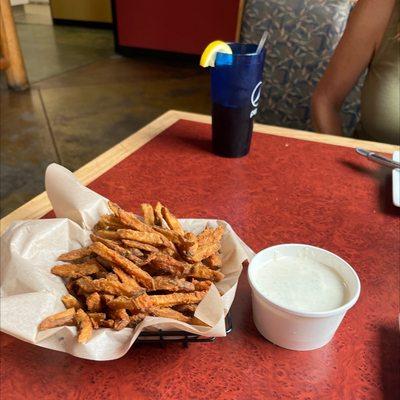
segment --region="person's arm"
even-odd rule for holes
[[[379,46],[388,23],[396,0],[359,0],[350,15],[344,34],[337,47],[323,76],[315,89],[312,99],[312,120],[315,131],[337,135],[342,135],[342,123],[340,115],[340,109],[347,95],[356,83],[359,77],[372,60],[374,53]]]

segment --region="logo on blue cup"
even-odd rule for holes
[[[250,114],[250,118],[251,118],[257,114],[257,108],[259,103],[261,92],[262,81],[261,81],[257,83],[252,92],[251,97],[251,103],[254,108],[251,112]]]

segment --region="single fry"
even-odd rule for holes
[[[173,308],[181,313],[186,314],[193,315],[197,307],[197,304],[182,304],[180,305],[173,306],[175,307]]]
[[[196,291],[203,290],[208,290],[212,283],[212,281],[210,280],[206,280],[200,281],[193,279],[192,282],[194,286]]]
[[[151,295],[149,296],[152,303],[157,307],[170,307],[175,306],[181,304],[188,304],[199,303],[203,299],[207,292],[208,291],[197,291],[190,293],[176,293],[164,295]]]
[[[131,230],[124,229],[120,229],[117,231],[121,239],[126,239],[133,240],[148,244],[155,246],[163,246],[175,248],[174,247],[173,243],[161,234],[157,232],[143,232]]]
[[[144,290],[137,282],[135,278],[127,274],[121,269],[116,266],[113,266],[113,270],[123,284],[124,284],[133,288],[131,289],[138,290]]]
[[[221,272],[213,270],[207,267],[200,263],[197,263],[186,270],[184,274],[186,276],[198,279],[202,279],[209,280],[217,282],[223,279],[225,277],[224,276]]]
[[[160,234],[170,242],[171,242],[176,245],[182,244],[181,243],[182,239],[182,235],[181,235],[177,232],[170,229],[165,228],[157,226],[154,226],[154,231],[158,232]]]
[[[98,312],[89,312],[87,313],[91,321],[93,328],[94,329],[98,329],[102,321],[104,321],[106,318],[106,313]]]
[[[130,317],[130,321],[128,325],[128,327],[133,328],[135,328],[139,323],[143,321],[143,320],[146,316],[146,314],[144,313],[137,313],[139,314],[135,314],[131,316]]]
[[[63,278],[77,278],[97,273],[99,271],[99,267],[95,261],[79,264],[68,264],[58,265],[54,266],[51,270],[52,273]]]
[[[163,221],[162,210],[163,205],[159,202],[158,201],[156,205],[154,208],[154,216],[155,220],[154,224],[160,227],[164,226],[163,225]]]
[[[38,330],[41,331],[52,328],[66,325],[72,323],[74,320],[75,310],[74,308],[70,308],[66,310],[58,313],[57,313],[46,318],[39,324]]]
[[[175,310],[168,307],[154,307],[149,310],[150,314],[159,317],[175,319],[179,321],[188,323],[190,322],[192,318],[187,316],[186,316],[178,311]]]
[[[79,300],[74,296],[70,294],[65,294],[67,295],[63,295],[61,299],[66,309],[74,308],[76,310],[80,308],[82,308],[82,306]]]
[[[119,236],[117,232],[118,231],[104,230],[94,230],[94,233],[98,236],[106,239],[115,240],[119,240]]]
[[[153,306],[153,303],[150,297],[146,294],[143,294],[135,298],[133,297],[120,296],[114,299],[107,304],[108,308],[111,310],[125,309],[130,310],[136,312],[144,311]]]
[[[86,301],[87,309],[91,312],[100,312],[102,308],[101,299],[101,298],[98,292],[94,292],[87,296]]]
[[[215,253],[219,251],[221,244],[217,242],[216,243],[201,245],[203,246],[199,246],[196,252],[191,258],[191,260],[195,262],[199,262],[207,258]]]
[[[193,292],[195,289],[195,285],[192,283],[187,281],[183,278],[179,278],[168,276],[156,276],[154,278],[155,290],[162,290],[174,292]]]
[[[149,204],[147,203],[143,203],[142,205],[141,203],[142,214],[143,212],[143,217],[145,224],[152,226],[153,225],[155,220],[153,207]]]
[[[112,263],[119,265],[124,271],[133,276],[147,288],[153,288],[153,279],[149,274],[138,267],[132,262],[121,255],[114,250],[107,248],[103,243],[96,242],[91,245],[92,250],[97,254]]]
[[[114,215],[108,214],[106,214],[101,216],[99,221],[98,222],[95,227],[97,229],[109,229],[114,230],[122,228],[124,228],[124,226],[120,219]]]
[[[162,215],[163,217],[170,229],[176,232],[181,235],[184,235],[184,231],[180,223],[176,217],[169,211],[167,207],[163,206],[161,209]]]
[[[86,312],[81,309],[80,309],[76,312],[75,316],[75,320],[77,325],[78,331],[78,336],[77,338],[78,342],[83,344],[87,342],[91,337],[92,336],[93,328],[92,323],[90,318],[86,313]]]
[[[138,219],[134,213],[128,212],[124,210],[116,204],[111,202],[109,202],[109,206],[113,213],[121,220],[123,224],[136,230],[144,232],[152,232],[152,228],[143,222]]]
[[[125,248],[121,246],[114,240],[107,239],[91,234],[90,236],[92,241],[95,242],[99,242],[103,244],[109,248],[117,252],[131,261],[137,264],[141,262],[141,259],[135,255],[128,249]]]
[[[129,247],[135,249],[143,250],[149,252],[158,252],[159,250],[158,248],[149,244],[143,243],[133,240],[126,240],[124,239],[122,240],[123,244],[124,244]]]
[[[217,253],[214,254],[203,260],[203,263],[207,266],[213,269],[217,269],[221,267],[222,265],[222,261],[221,256]]]
[[[153,266],[162,270],[168,272],[173,275],[177,275],[182,274],[187,266],[187,263],[179,261],[168,255],[160,252],[155,254],[153,260],[151,261]]]
[[[199,246],[202,246],[208,244],[219,242],[221,241],[224,232],[224,228],[220,225],[216,228],[214,228],[206,227],[202,233],[198,235],[198,238]]]
[[[73,250],[69,252],[65,253],[61,255],[56,259],[59,261],[65,261],[63,262],[75,261],[86,257],[91,255],[91,252],[90,247],[84,247],[82,248]]]
[[[113,317],[114,321],[114,324],[113,329],[116,330],[120,330],[124,328],[130,323],[130,319],[126,309],[120,309],[113,311],[109,314]]]
[[[183,236],[181,236],[180,240],[179,247],[182,253],[186,256],[193,256],[196,252],[198,248],[198,241],[196,235],[190,232],[188,232]]]
[[[119,296],[122,295],[131,296],[136,294],[136,290],[131,287],[125,285],[118,280],[107,278],[92,280],[86,277],[82,278],[79,278],[76,283],[80,290],[80,293],[84,294],[88,294],[96,292],[101,292],[106,294]]]

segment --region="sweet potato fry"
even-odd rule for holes
[[[194,286],[196,291],[203,290],[208,290],[212,283],[212,281],[210,280],[199,281],[194,279],[193,278],[192,282]]]
[[[165,237],[161,234],[157,232],[143,232],[131,230],[121,229],[117,231],[121,239],[126,239],[133,240],[148,244],[155,246],[164,246],[168,247],[175,248],[172,242]]]
[[[99,271],[99,267],[95,261],[79,264],[68,264],[58,265],[54,266],[51,270],[52,273],[63,278],[77,278],[97,273]]]
[[[180,244],[182,240],[182,236],[178,233],[175,231],[161,227],[157,226],[154,226],[153,228],[155,232],[157,232],[160,234],[170,242],[172,242],[174,244],[178,245]]]
[[[138,219],[134,213],[128,212],[124,210],[116,204],[111,202],[109,202],[109,206],[113,213],[120,219],[123,224],[136,230],[143,232],[151,232],[153,231],[151,227],[147,225]]]
[[[106,239],[115,240],[119,240],[119,236],[117,232],[118,231],[108,230],[94,230],[94,233],[98,236]]]
[[[176,232],[181,235],[184,235],[184,231],[180,223],[176,217],[171,213],[167,207],[163,206],[161,209],[162,215],[167,224],[170,229]]]
[[[146,316],[146,314],[144,313],[137,313],[139,314],[135,314],[131,316],[130,317],[130,321],[128,325],[128,327],[133,328],[135,328],[139,323],[143,321],[143,320]]]
[[[203,299],[207,292],[208,291],[197,291],[190,293],[176,293],[164,295],[149,295],[151,301],[155,307],[170,307],[181,304],[188,304],[199,303]]]
[[[191,317],[186,316],[178,311],[172,309],[168,307],[154,307],[149,310],[150,314],[154,316],[166,318],[170,318],[175,319],[179,321],[189,323],[191,319]]]
[[[118,280],[106,279],[101,279],[91,280],[85,277],[83,278],[79,278],[76,283],[80,290],[80,293],[84,294],[88,294],[96,292],[101,292],[107,294],[120,296],[119,295],[133,296],[137,291],[131,287],[125,285]]]
[[[98,292],[94,292],[89,295],[88,295],[86,299],[86,303],[88,311],[93,312],[100,312],[102,308],[101,302],[101,298]]]
[[[181,313],[191,315],[192,317],[197,307],[197,304],[181,304],[179,305],[174,306],[174,309],[180,312]]]
[[[114,299],[115,296],[114,295],[106,294],[102,293],[101,295],[102,301],[105,305],[109,304],[107,303]]]
[[[109,314],[114,320],[114,327],[113,325],[114,330],[120,330],[124,328],[130,323],[130,319],[128,314],[127,313],[126,309],[120,309],[113,311]]]
[[[149,274],[138,267],[132,262],[121,255],[114,250],[107,248],[103,243],[96,242],[91,245],[92,250],[97,254],[112,263],[119,265],[124,271],[133,276],[141,283],[147,288],[153,288],[153,279]]]
[[[155,219],[154,224],[161,227],[163,226],[162,206],[163,205],[159,202],[158,201],[156,205],[154,208],[154,217]]]
[[[99,242],[103,244],[109,248],[117,252],[131,261],[135,263],[140,263],[141,259],[132,253],[130,250],[123,247],[119,245],[116,241],[108,239],[102,238],[98,236],[91,234],[90,236],[92,241],[95,242]]]
[[[194,284],[185,280],[184,278],[179,278],[168,276],[156,276],[154,278],[155,290],[164,290],[174,292],[194,292],[195,288]]]
[[[93,328],[92,323],[90,318],[86,313],[86,312],[81,309],[79,309],[75,314],[75,320],[77,325],[78,331],[78,339],[77,337],[78,342],[83,344],[87,342],[91,337],[92,336]]]
[[[67,309],[67,310],[57,313],[46,318],[41,322],[38,328],[39,331],[41,331],[52,328],[66,325],[72,323],[74,320],[75,310],[76,309],[72,308]]]
[[[101,216],[99,221],[98,222],[95,227],[95,229],[109,229],[114,230],[122,228],[124,228],[124,225],[119,218],[118,218],[114,215],[108,214],[106,214]]]
[[[149,244],[143,243],[133,240],[127,240],[123,239],[122,242],[127,246],[133,249],[143,250],[147,252],[158,252],[159,250],[158,248]]]
[[[147,294],[142,294],[136,298],[132,297],[120,296],[110,301],[107,305],[110,310],[125,309],[130,310],[136,312],[143,311],[153,306],[153,304],[150,298]]]
[[[118,277],[121,282],[126,285],[132,287],[132,289],[137,290],[144,290],[137,282],[135,278],[127,274],[121,269],[116,266],[113,266],[113,270]]]
[[[213,270],[207,267],[200,263],[197,263],[192,266],[186,270],[185,269],[184,275],[190,277],[198,279],[202,279],[209,280],[217,282],[223,279],[225,277],[224,276],[221,272]]]
[[[221,256],[217,253],[214,254],[203,260],[203,263],[207,266],[213,269],[217,269],[221,267],[222,263],[222,261]]]
[[[99,326],[102,327],[108,328],[112,328],[114,327],[114,323],[115,323],[113,319],[107,319],[99,321]]]
[[[98,329],[102,321],[106,319],[106,313],[98,312],[89,312],[87,313],[92,323],[92,325],[94,329]]]
[[[177,260],[170,256],[166,254],[160,252],[155,254],[153,260],[151,261],[153,266],[162,270],[168,272],[173,275],[177,275],[182,274],[186,267],[187,267],[187,263]]]
[[[202,233],[198,235],[198,239],[199,245],[200,246],[217,242],[219,242],[222,238],[224,232],[224,228],[220,225],[216,228],[214,228],[206,227]]]
[[[201,245],[203,246],[199,246],[196,252],[190,259],[195,262],[199,262],[207,258],[212,255],[218,251],[219,251],[221,245],[217,242],[214,242],[216,243]]]
[[[193,233],[189,232],[188,231],[185,235],[180,237],[180,242],[178,246],[182,253],[186,256],[193,256],[196,252],[198,248],[198,243],[197,238]]]
[[[57,260],[66,262],[71,261],[75,261],[86,257],[91,255],[91,251],[89,247],[84,247],[82,248],[73,250],[69,252],[63,254],[58,257]]]
[[[82,306],[79,300],[74,296],[70,294],[65,294],[67,295],[63,295],[61,299],[66,309],[74,308],[76,310],[80,308],[82,308]]]
[[[144,221],[146,224],[151,226],[154,225],[154,212],[153,208],[150,204],[146,203],[142,203],[141,206]]]

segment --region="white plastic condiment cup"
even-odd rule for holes
[[[278,346],[289,349],[303,351],[317,349],[325,345],[331,340],[340,324],[346,313],[356,302],[359,297],[361,288],[360,280],[352,267],[340,257],[324,249],[304,244],[282,244],[267,248],[259,252],[251,261],[248,268],[248,277],[252,292],[253,320],[259,332],[267,339]],[[309,258],[331,267],[342,277],[348,288],[348,301],[340,307],[328,311],[310,312],[302,312],[283,307],[270,300],[257,289],[256,281],[258,271],[266,266],[267,262],[277,256],[300,256],[306,253]]]

